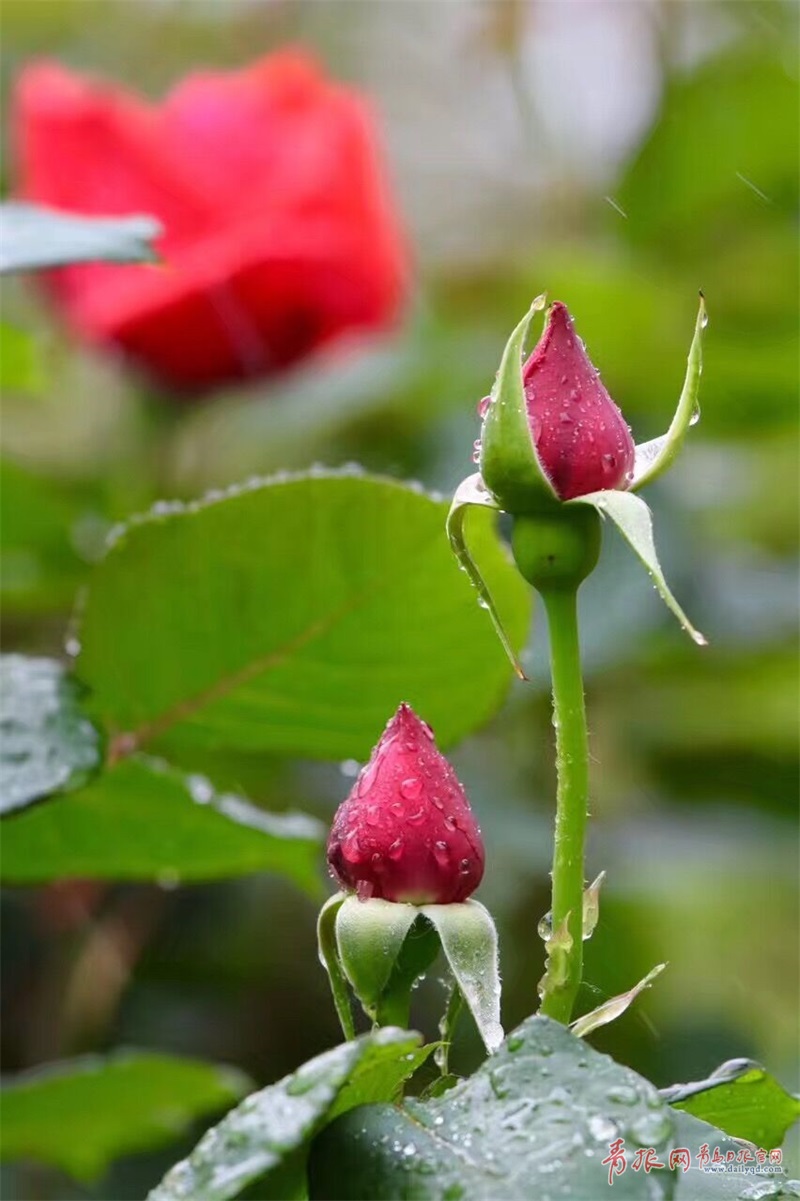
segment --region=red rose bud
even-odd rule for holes
[[[450,764],[436,748],[431,728],[406,704],[400,704],[352,791],[335,815],[327,851],[329,867],[343,888],[356,891],[361,900],[373,898],[416,904],[444,904],[465,901],[479,885],[484,871],[484,850],[481,835],[466,796]]]
[[[630,431],[619,409],[611,399],[574,328],[569,312],[563,303],[555,302],[549,310],[543,335],[521,370],[529,423],[539,460],[559,498],[566,500],[604,489],[625,489],[632,478],[635,450]]]
[[[91,264],[65,268],[46,277],[53,297],[79,336],[127,355],[147,373],[177,390],[198,391],[224,382],[276,373],[345,333],[385,328],[397,316],[407,285],[407,254],[381,160],[375,120],[368,104],[356,90],[329,80],[311,57],[297,50],[268,56],[237,72],[197,72],[181,82],[160,104],[153,104],[115,85],[89,79],[51,63],[34,63],[24,69],[15,86],[14,126],[19,194],[32,201],[87,215],[151,214],[166,231],[158,246],[165,266]]]

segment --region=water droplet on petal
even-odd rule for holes
[[[487,413],[491,403],[491,396],[486,396],[480,400],[477,406],[477,411],[480,418],[483,419]]]
[[[401,801],[397,800],[392,802],[389,807],[390,811],[394,816],[401,817],[405,814],[405,807]]]
[[[450,859],[450,854],[446,842],[440,840],[434,843],[433,853],[436,861],[440,866],[445,867],[449,865]]]
[[[408,800],[413,801],[418,800],[421,795],[423,787],[422,780],[418,777],[410,777],[403,780],[400,786],[401,795]]]
[[[425,812],[424,807],[420,807],[420,808],[411,813],[409,813],[406,819],[407,823],[411,825],[418,825],[425,820]]]
[[[375,826],[380,823],[380,807],[376,804],[371,804],[366,806],[365,815],[365,820],[368,825]]]
[[[353,830],[346,835],[342,842],[342,854],[345,860],[354,864],[361,862],[362,858],[361,849],[358,842],[356,831]]]
[[[394,861],[398,860],[402,856],[403,850],[403,842],[402,838],[397,838],[389,847],[387,853],[389,858]]]
[[[452,815],[446,815],[444,824],[449,831],[454,831],[457,827],[457,823],[456,818]]]
[[[356,886],[356,893],[359,901],[368,901],[373,895],[374,887],[371,881],[363,880],[358,880]]]

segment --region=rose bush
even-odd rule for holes
[[[319,66],[303,51],[285,51],[262,59],[237,73],[200,72],[187,78],[156,106],[114,85],[90,80],[48,61],[30,64],[21,74],[15,92],[14,127],[20,196],[64,210],[96,215],[150,213],[163,222],[162,267],[94,265],[71,266],[48,277],[49,290],[74,331],[88,341],[117,349],[172,390],[196,392],[229,381],[275,373],[346,332],[382,328],[396,317],[405,292],[406,256],[398,218],[386,181],[370,109],[358,92],[327,79]]]

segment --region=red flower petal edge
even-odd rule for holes
[[[351,791],[335,815],[327,851],[331,872],[344,889],[356,891],[360,899],[374,898],[417,904],[463,902],[478,887],[484,872],[484,849],[480,832],[463,789],[449,763],[436,747],[432,730],[407,704],[401,704]]]
[[[540,461],[559,497],[565,500],[603,489],[625,489],[632,478],[635,450],[630,431],[621,412],[609,395],[577,334],[566,305],[556,301],[550,308],[543,335],[522,369],[529,422]]]

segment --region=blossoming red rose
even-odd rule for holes
[[[377,898],[399,902],[444,904],[465,901],[479,885],[484,869],[484,851],[481,834],[463,790],[451,766],[436,748],[431,728],[406,704],[400,704],[349,796],[337,810],[328,844],[328,862],[335,877],[344,889],[355,890],[361,899]]]
[[[404,294],[407,268],[403,240],[377,149],[374,120],[365,101],[354,90],[327,80],[309,55],[287,50],[231,74],[204,72],[189,76],[156,107],[114,85],[88,80],[53,63],[34,63],[23,72],[16,87],[14,125],[20,193],[27,199],[70,211],[99,215],[146,213],[159,217],[166,231],[159,247],[165,263],[159,267],[94,265],[65,268],[48,277],[52,293],[76,332],[88,340],[115,347],[174,389],[194,390],[282,369],[344,332],[384,327],[396,317]]]

